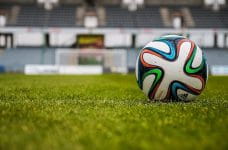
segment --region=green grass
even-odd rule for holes
[[[138,89],[134,75],[113,75],[91,76],[36,76],[14,75],[0,75],[0,149],[4,150],[11,149],[42,149],[46,150],[53,149],[58,149],[62,150],[67,149],[89,149],[87,150],[96,149],[112,150],[119,149],[188,149],[228,149],[228,77],[210,77],[208,83],[206,90],[194,102],[186,103],[148,103],[146,98],[142,92]]]

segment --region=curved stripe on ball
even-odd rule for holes
[[[203,56],[202,51],[197,45],[196,48],[195,57],[193,59],[191,67],[194,68],[196,68],[200,66],[203,62]]]
[[[193,51],[193,53],[190,58],[187,62],[185,69],[186,72],[189,73],[195,73],[199,71],[203,68],[204,64],[204,61],[202,61],[203,59],[202,54],[200,54],[200,50],[195,47]],[[197,62],[199,64],[197,67],[193,67],[192,68],[193,64],[194,60],[195,62],[194,66],[196,66]],[[197,56],[196,53],[197,55],[197,50],[198,51],[199,51]],[[199,56],[201,56],[200,60],[199,57]]]
[[[150,43],[149,46],[145,46],[144,49],[150,50],[156,53],[162,57],[164,57],[166,59],[170,60],[174,60],[176,55],[176,53],[173,43],[168,42],[170,41],[165,40],[162,40],[158,42],[163,42],[165,44],[169,47],[169,52],[165,52],[168,50],[166,50],[165,49],[168,49],[165,47],[164,49],[164,50],[159,49],[156,48],[158,44],[156,43],[159,41],[155,41],[155,45],[154,43]]]
[[[146,76],[143,81],[143,91],[147,96],[149,94],[150,90],[152,87],[153,83],[155,79],[155,75],[153,74]]]
[[[156,68],[154,69],[153,69],[145,73],[142,80],[143,80],[143,90],[146,95],[149,96],[151,95],[151,91],[153,91],[154,90],[157,85],[158,87],[158,83],[162,78],[163,73],[161,69]],[[148,82],[152,82],[153,83],[148,83]],[[147,85],[144,85],[145,84]]]

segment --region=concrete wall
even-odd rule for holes
[[[0,54],[0,65],[5,67],[5,70],[8,71],[19,72],[23,72],[25,63],[26,64],[54,64],[55,62],[55,50],[53,49],[40,49],[42,48],[36,49],[23,49],[19,48],[21,49],[8,49],[4,51]]]
[[[228,49],[219,50],[215,49],[211,49],[209,50],[204,50],[205,56],[206,54],[207,61],[209,66],[214,65],[228,65]]]

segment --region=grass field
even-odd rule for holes
[[[203,93],[196,101],[189,103],[149,103],[143,93],[138,89],[134,75],[113,75],[91,76],[36,76],[14,75],[0,75],[0,150],[15,149],[41,149],[45,150],[54,149],[58,149],[62,150],[67,149],[103,149],[107,150],[116,149],[185,149],[228,149],[228,77],[210,77],[206,90]]]

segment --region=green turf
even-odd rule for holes
[[[196,101],[189,103],[148,103],[146,98],[138,88],[135,79],[134,75],[113,75],[91,76],[36,76],[14,75],[0,75],[0,149],[4,150],[11,149],[40,149],[46,150],[53,149],[58,149],[62,150],[67,149],[102,149],[107,150],[124,149],[193,149],[228,149],[228,77],[210,77],[206,90],[203,93]]]

